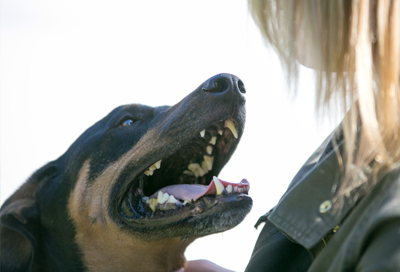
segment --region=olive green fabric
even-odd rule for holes
[[[341,152],[343,145],[342,136],[338,133],[330,136],[310,158],[300,170],[291,183],[287,191],[273,211],[260,218],[259,222],[265,222],[265,226],[258,239],[246,271],[400,271],[400,167],[395,168],[381,179],[378,183],[368,194],[364,196],[365,188],[360,187],[353,190],[350,200],[357,194],[358,202],[345,200],[342,207],[339,211],[335,210],[333,198],[335,194],[335,190],[340,184],[340,170],[337,160],[337,152]],[[331,140],[333,136],[338,144],[334,146]]]

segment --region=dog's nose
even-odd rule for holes
[[[212,77],[205,82],[203,84],[202,90],[209,93],[221,94],[234,93],[239,92],[243,94],[246,93],[245,87],[242,81],[237,76],[230,74],[222,73],[224,74],[219,74]]]

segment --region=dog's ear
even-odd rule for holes
[[[40,230],[40,218],[36,203],[36,193],[38,189],[42,184],[55,176],[57,172],[57,168],[54,164],[49,163],[33,174],[3,205],[0,210],[1,222],[1,231],[0,235],[1,243],[1,271],[28,271],[32,268],[33,258],[37,256],[38,237]]]

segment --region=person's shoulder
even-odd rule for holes
[[[376,192],[377,196],[372,204],[371,211],[374,217],[375,221],[383,221],[396,219],[400,219],[400,164],[399,164],[382,177],[378,182],[377,187],[378,187]]]
[[[395,167],[379,180],[377,186],[370,192],[376,194],[370,204],[363,218],[368,220],[358,221],[362,224],[361,228],[365,229],[364,234],[364,238],[361,242],[360,252],[362,252],[358,259],[357,271],[369,270],[372,266],[375,271],[400,271],[400,238],[399,234],[400,226],[400,167]]]

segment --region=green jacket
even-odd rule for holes
[[[294,178],[288,189],[275,208],[260,218],[256,226],[265,221],[264,227],[258,238],[246,271],[324,271],[400,271],[400,166],[396,167],[380,179],[376,186],[366,194],[363,187],[354,189],[351,196],[343,201],[343,205],[339,211],[334,208],[333,197],[341,179],[341,174],[336,153],[341,151],[343,147],[343,140],[341,135],[331,135],[309,159]],[[340,150],[335,150],[332,142],[334,136]],[[350,201],[356,196],[358,201]]]

